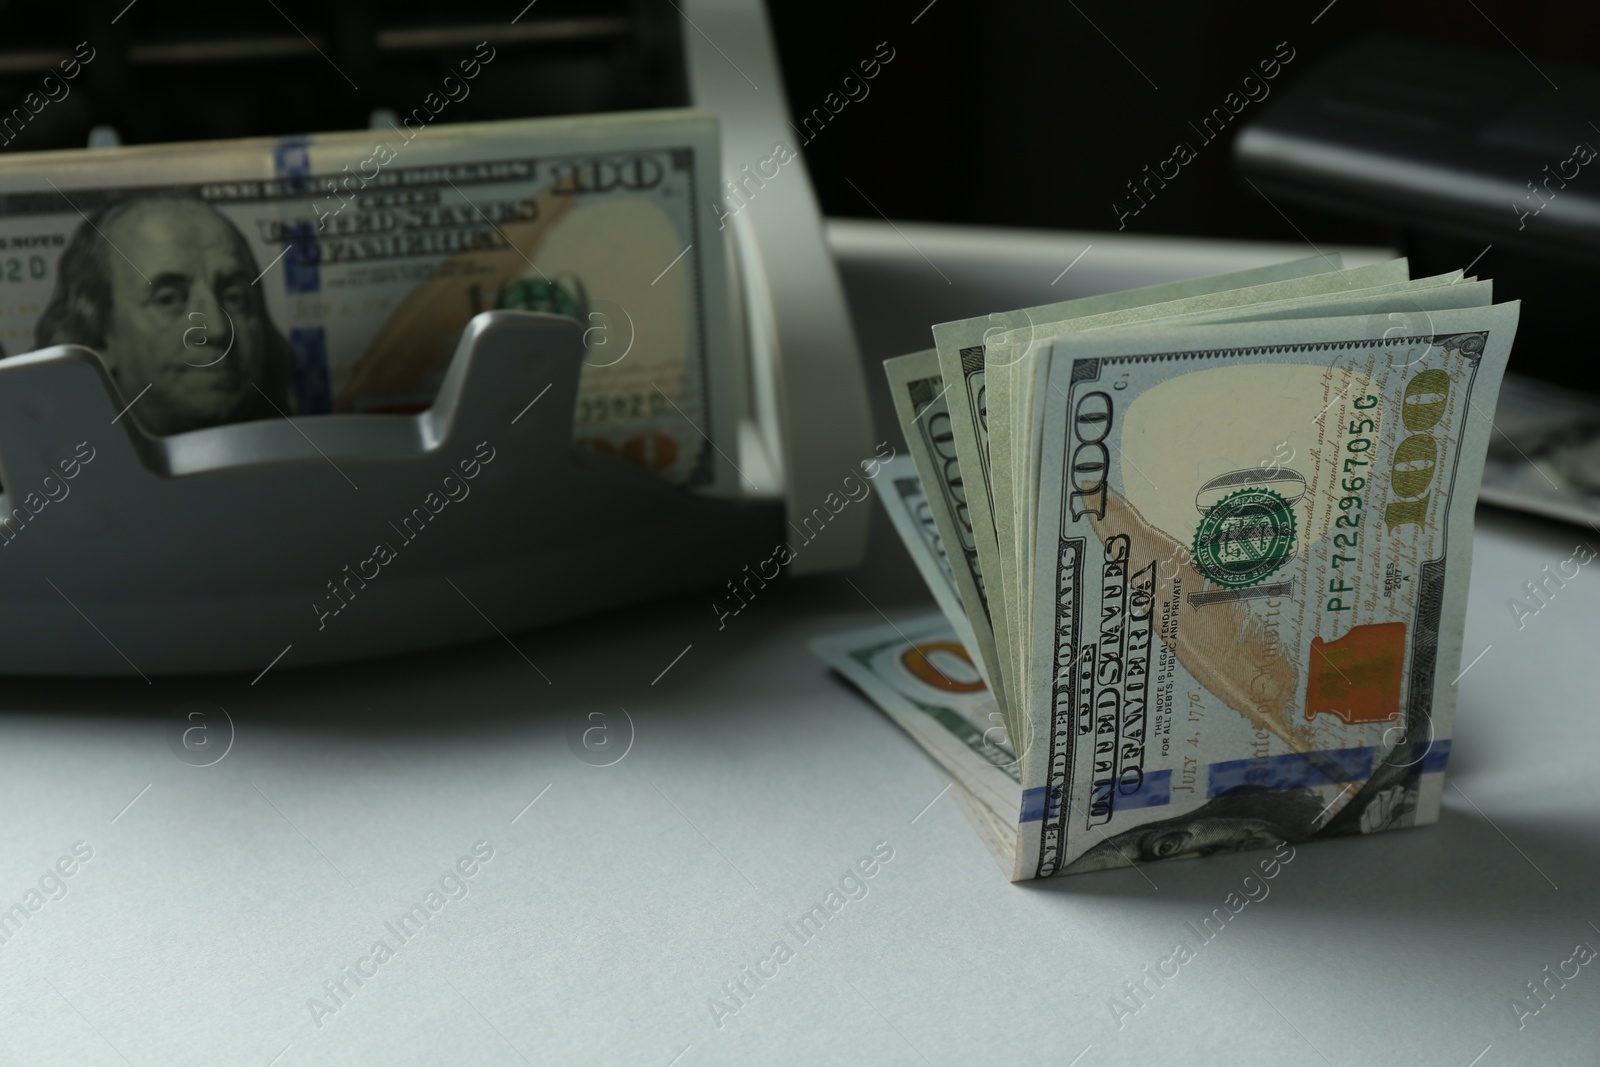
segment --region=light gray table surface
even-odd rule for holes
[[[1587,567],[1521,628],[1506,602],[1595,531],[1479,509],[1465,647],[1477,659],[1462,678],[1443,817],[1435,827],[1300,847],[1269,887],[1129,1015],[1110,1006],[1256,870],[1257,853],[1018,885],[1008,884],[945,789],[948,778],[896,727],[807,652],[808,638],[932,610],[887,522],[876,524],[868,563],[854,574],[771,585],[720,630],[708,595],[679,597],[435,653],[354,666],[187,680],[0,683],[0,917],[0,934],[0,1064],[161,1064],[881,1064],[1588,1064],[1600,1063],[1600,959],[1586,965],[1521,1019],[1511,1005],[1586,943],[1600,950],[1600,714],[1600,574]],[[1295,248],[988,234],[836,223],[832,229],[868,361],[924,344],[929,321],[1298,255]],[[172,746],[187,707],[226,708],[232,745],[213,766],[190,766]],[[875,849],[892,855],[808,941],[791,927]],[[597,725],[632,743],[614,766],[590,766],[576,737]],[[792,955],[738,1004],[725,990],[784,940]],[[393,928],[415,903],[426,917],[398,936]],[[1049,279],[1090,241],[1095,247],[1052,287]],[[477,846],[471,877],[445,878]],[[875,368],[869,375],[881,420],[888,415]]]

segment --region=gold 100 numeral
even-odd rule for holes
[[[1406,524],[1425,525],[1438,458],[1438,443],[1430,432],[1447,410],[1451,383],[1448,373],[1441,369],[1429,369],[1416,374],[1405,387],[1402,410],[1403,425],[1412,433],[1398,444],[1391,464],[1390,479],[1392,494],[1400,498],[1385,507],[1384,519],[1390,533]]]

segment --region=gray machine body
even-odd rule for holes
[[[63,345],[0,362],[0,481],[7,518],[0,524],[1,674],[154,676],[181,673],[250,672],[387,655],[492,636],[685,588],[716,585],[781,539],[782,502],[717,500],[675,488],[621,459],[572,450],[572,422],[583,351],[581,326],[557,316],[498,310],[476,316],[465,331],[434,405],[418,415],[339,415],[254,421],[163,437],[148,436],[120,410],[126,404],[92,350]]]

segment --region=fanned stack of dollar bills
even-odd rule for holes
[[[732,489],[735,418],[728,277],[715,207],[721,201],[717,122],[705,112],[669,111],[482,123],[430,124],[431,112],[420,109],[380,129],[290,137],[0,155],[0,356],[14,356],[58,344],[82,344],[100,353],[136,424],[160,436],[250,419],[338,412],[414,412],[431,405],[467,321],[482,310],[517,309],[566,315],[581,322],[587,349],[575,412],[575,443],[650,467],[674,484]],[[535,397],[506,399],[512,413]]]
[[[1410,281],[1405,260],[1353,268],[1318,258],[935,326],[935,347],[885,364],[910,453],[880,481],[884,501],[944,614],[818,641],[815,649],[914,736],[949,771],[980,834],[1014,880],[1418,825],[1436,820],[1450,744],[1469,573],[1473,515],[1496,402],[1520,308],[1492,302],[1491,282],[1453,274]]]

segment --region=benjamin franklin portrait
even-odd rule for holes
[[[59,259],[56,288],[34,328],[37,348],[76,343],[97,351],[128,402],[138,397],[129,412],[147,432],[163,435],[288,413],[292,350],[270,320],[257,276],[261,271],[244,237],[230,221],[200,200],[173,195],[129,199],[106,208],[77,228]]]

